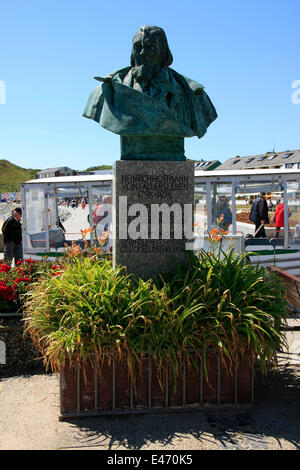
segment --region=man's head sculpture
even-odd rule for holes
[[[173,57],[169,47],[166,35],[163,29],[156,26],[144,26],[134,35],[132,43],[132,51],[130,61],[132,67],[140,66],[142,62],[154,62],[158,64],[160,68],[167,67],[171,65],[173,61]]]

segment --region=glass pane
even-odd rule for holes
[[[57,220],[57,202],[56,195],[54,191],[54,190],[53,186],[50,191],[47,193],[48,201],[48,215],[49,227],[50,229],[54,229],[58,227]]]
[[[23,229],[23,247],[24,255],[26,252],[31,253],[33,249],[37,252],[41,251],[43,252],[48,249],[56,249],[64,247],[64,235],[62,229],[58,228],[57,219],[56,197],[55,195],[54,188],[49,189],[45,187],[43,188],[37,188],[35,184],[31,186],[27,186],[24,193],[25,197],[25,219]],[[47,231],[49,228],[49,247],[47,244]]]
[[[29,250],[46,248],[46,227],[45,200],[44,188],[38,188],[35,186],[30,186],[25,189],[24,195],[26,204],[25,215],[23,229],[23,249],[24,255]]]
[[[88,198],[88,191],[85,185],[79,185],[74,186],[66,184],[62,187],[59,187],[57,193],[57,201],[58,213],[59,219],[55,222],[62,225],[65,231],[65,239],[67,244],[70,245],[74,242],[79,242],[82,238],[82,231],[85,231],[89,226],[88,217],[89,213]],[[86,233],[86,239],[90,239],[90,234]]]
[[[267,181],[253,181],[241,184],[237,190],[236,201],[237,233],[243,233],[245,237],[249,235],[255,236],[255,224],[249,220],[253,203],[262,191],[266,193],[266,199],[268,207],[268,211],[269,223],[265,224],[265,231],[267,238],[272,239],[275,234],[275,228],[273,222],[273,217],[276,205],[276,202],[280,197],[282,190],[282,186],[281,184],[266,180]]]
[[[25,190],[26,208],[26,232],[31,234],[45,230],[44,219],[44,189],[29,188]]]
[[[199,249],[203,248],[204,236],[207,232],[207,220],[206,197],[206,183],[202,184],[197,184],[195,187],[194,210],[194,224],[195,240],[196,244],[195,248]]]
[[[225,184],[213,183],[212,186],[212,227],[219,227],[226,231],[232,230],[232,184]]]
[[[296,245],[300,245],[300,190],[299,183],[295,182],[290,182],[287,184],[288,206],[288,238],[289,244]],[[291,272],[291,274],[295,274],[297,277],[300,273],[299,268],[297,272]],[[283,237],[283,229],[281,229],[279,237]]]

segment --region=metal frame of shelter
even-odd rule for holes
[[[230,188],[232,215],[232,231],[235,235],[237,230],[236,213],[236,194],[256,194],[260,192],[278,192],[283,194],[284,210],[284,247],[288,247],[288,183],[296,183],[295,187],[300,189],[300,170],[286,169],[262,169],[260,170],[218,171],[195,171],[195,195],[202,194],[205,198],[207,218],[207,230],[210,231],[212,227],[212,203],[222,185]],[[26,234],[28,225],[27,196],[31,191],[39,190],[43,198],[43,224],[46,234],[46,243],[45,250],[50,252],[49,239],[49,231],[51,227],[51,207],[58,207],[52,204],[59,197],[88,197],[90,217],[93,210],[92,204],[94,188],[103,194],[111,194],[113,175],[88,175],[50,178],[31,180],[21,184],[21,195],[23,214],[23,233]],[[24,252],[30,254],[39,253],[42,249],[25,246]]]

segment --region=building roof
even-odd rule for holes
[[[290,181],[300,180],[300,169],[271,169],[267,172],[262,169],[246,170],[238,169],[240,170],[233,169],[230,173],[226,170],[219,170],[220,166],[219,168],[204,175],[203,171],[195,169],[195,180],[199,178],[204,180],[213,179],[219,181],[230,181],[236,178],[240,179],[253,180],[257,178],[261,178],[265,180],[280,179],[283,177]],[[78,184],[83,183],[111,183],[113,179],[113,174],[107,174],[105,175],[92,175],[70,176],[62,176],[49,178],[28,180],[20,185],[23,186],[29,184],[50,184],[54,183],[58,185],[64,183]]]
[[[29,180],[21,184],[21,185],[29,183],[32,184],[43,184],[41,183],[49,184],[53,183],[57,184],[64,183],[79,183],[106,182],[110,182],[113,178],[112,174],[99,175],[91,174],[93,175],[66,176],[62,176],[46,178],[37,179]]]
[[[73,171],[72,169],[66,166],[62,166],[64,167],[48,168],[47,168],[36,173],[38,174],[48,172],[53,172],[61,170],[68,170]]]
[[[230,158],[219,166],[217,170],[228,170],[255,169],[272,167],[279,166],[279,167],[288,163],[300,163],[300,150],[288,150],[281,152],[269,152],[262,154],[258,155],[246,156],[243,157],[237,156],[233,158]]]

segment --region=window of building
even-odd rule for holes
[[[238,160],[234,160],[233,163],[234,164],[238,163],[239,161],[240,163],[240,159],[236,159]]]
[[[252,157],[250,159],[249,157],[246,161],[246,163],[249,163],[255,159]]]
[[[268,157],[268,160],[272,160],[273,159],[278,156],[277,155],[277,154],[273,155],[272,155]]]
[[[289,153],[285,154],[282,158],[285,159],[289,158],[292,154],[293,156],[293,153]]]
[[[258,157],[258,161],[263,161],[266,157],[267,156],[263,156],[259,158]]]

